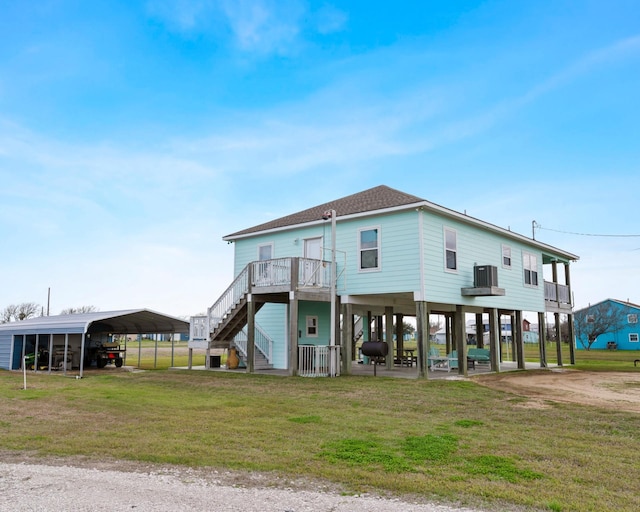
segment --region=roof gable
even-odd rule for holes
[[[416,196],[402,192],[386,186],[382,185],[346,197],[315,206],[311,208],[240,231],[231,234],[224,237],[226,241],[240,236],[317,221],[321,220],[324,213],[329,210],[335,210],[337,217],[388,209],[426,201]]]

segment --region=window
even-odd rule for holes
[[[259,245],[258,248],[258,260],[261,261],[268,260],[272,259],[273,249],[273,243],[268,243],[270,244]]]
[[[629,342],[636,343],[639,341],[638,333],[630,333],[629,336]]]
[[[359,270],[378,270],[380,267],[380,243],[379,228],[370,228],[368,229],[359,230],[359,251],[360,255],[359,262]]]
[[[627,317],[627,322],[630,324],[636,324],[638,321],[638,315],[636,314],[628,314]]]
[[[538,277],[537,256],[529,253],[523,253],[523,257],[524,279],[525,285],[536,287],[538,286]]]
[[[453,271],[457,270],[457,234],[455,230],[447,228],[446,227],[444,231],[445,243],[445,269],[448,271]]]
[[[511,268],[512,264],[511,255],[511,247],[509,246],[503,245],[502,248],[502,264],[503,268]]]
[[[306,316],[306,337],[318,337],[318,316]]]

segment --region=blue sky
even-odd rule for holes
[[[640,236],[608,237],[566,234],[640,235],[638,200],[640,193],[640,7],[636,1],[399,1],[393,2],[277,0],[22,1],[0,0],[0,263],[0,306],[29,301],[45,305],[51,287],[51,312],[91,304],[102,310],[145,307],[178,316],[202,313],[231,282],[233,249],[220,239],[226,234],[382,183],[529,236],[534,219],[540,226],[535,238],[582,256],[571,270],[577,307],[610,297],[640,302]]]

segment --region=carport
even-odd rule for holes
[[[68,365],[79,367],[79,377],[83,375],[88,340],[105,340],[114,335],[173,334],[189,332],[189,322],[146,309],[128,310],[39,317],[0,325],[0,369],[19,369],[25,355],[32,352],[36,354],[43,348],[48,348],[49,359],[47,365],[50,373],[52,366],[54,353],[59,352],[65,373]],[[38,360],[36,367],[41,364]]]

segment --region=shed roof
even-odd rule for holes
[[[68,333],[107,332],[117,334],[169,333],[189,333],[189,323],[183,320],[146,309],[125,310],[36,317],[17,322],[0,324],[0,332],[9,331],[16,333]]]

